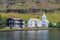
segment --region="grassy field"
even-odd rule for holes
[[[35,18],[39,17],[41,21],[42,15],[38,14],[40,15],[33,14],[29,14],[23,13],[25,14],[20,13],[22,14],[14,13],[0,13],[0,14],[2,17],[3,21],[7,21],[5,20],[8,19],[10,17],[19,18],[23,18],[25,21],[29,19],[30,18]],[[60,12],[58,11],[57,11],[53,13],[46,13],[47,18],[49,21],[56,22],[60,22]]]

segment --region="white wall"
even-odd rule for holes
[[[27,24],[29,25],[26,27],[32,27],[30,28],[35,27],[41,27],[41,23],[40,20],[28,20]]]
[[[42,28],[44,24],[44,27],[48,27],[49,21],[47,20],[45,20],[41,22],[41,23]]]
[[[28,19],[27,25],[28,23],[27,27],[32,27],[30,28],[35,27],[35,21],[29,20]]]

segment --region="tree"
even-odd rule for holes
[[[39,17],[36,18],[39,19]]]
[[[25,26],[27,27],[27,19],[25,22]]]

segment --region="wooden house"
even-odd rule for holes
[[[6,22],[7,26],[9,27],[13,26],[11,27],[19,27],[23,28],[24,26],[24,20],[20,18],[8,18]]]

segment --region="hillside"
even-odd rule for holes
[[[7,18],[9,18],[9,17],[18,17],[18,18],[23,18],[24,20],[28,20],[29,18],[36,18],[36,17],[40,17],[41,20],[42,13],[44,11],[46,12],[46,16],[47,16],[47,18],[49,21],[52,21],[52,22],[59,22],[60,21],[60,0],[0,0],[0,11],[4,11],[4,12],[0,12],[1,15],[2,15],[3,21],[6,21]],[[10,11],[14,11],[14,12],[10,12]],[[35,13],[39,15],[35,15]],[[7,9],[8,11],[6,11]],[[18,11],[18,12],[15,11]],[[10,9],[12,9],[10,10]],[[49,11],[47,12],[47,11]],[[18,12],[20,12],[18,13]],[[39,14],[39,13],[41,13]],[[6,11],[6,12],[5,11]],[[24,11],[24,12],[23,12]],[[7,13],[6,12],[7,12]],[[32,13],[33,12],[33,13]]]
[[[19,18],[23,18],[25,21],[29,19],[30,18],[35,18],[39,17],[41,21],[41,19],[42,15],[29,14],[24,14],[12,13],[0,13],[0,14],[2,17],[3,21],[6,21],[7,18],[12,17]],[[46,13],[47,18],[49,21],[56,22],[60,22],[60,11],[57,11],[53,13]]]
[[[50,9],[54,8],[52,9],[56,8],[60,8],[60,0],[55,1],[57,0],[0,0],[0,9],[22,9],[35,8],[41,8]]]

